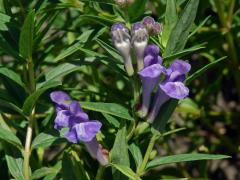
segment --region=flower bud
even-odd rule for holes
[[[155,21],[152,17],[148,16],[144,18],[142,22],[145,26],[148,31],[149,35],[158,35],[161,31],[162,30],[161,25],[157,22],[155,22]]]
[[[88,142],[85,143],[87,149],[91,156],[95,159],[97,159],[100,164],[104,166],[108,164],[109,162],[109,154],[107,150],[102,147],[102,145],[97,142],[96,138],[95,137],[92,141]]]
[[[128,30],[123,24],[117,23],[112,26],[111,31],[113,43],[115,47],[119,52],[121,56],[122,56],[124,60],[125,68],[127,72],[128,75],[131,76],[134,74],[134,70],[132,65],[131,54],[130,55],[131,45],[129,32]]]
[[[148,43],[148,39],[149,39],[148,33],[146,29],[142,23],[138,22],[138,23],[133,24],[132,29],[132,40],[131,40],[133,48],[134,49],[137,60],[137,64],[138,70],[139,72],[144,66],[144,60],[143,62],[144,56],[144,51]]]

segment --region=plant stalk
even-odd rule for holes
[[[29,116],[29,120],[28,124],[26,137],[25,140],[24,159],[23,165],[24,177],[25,180],[30,180],[29,166],[31,151],[31,146],[33,130],[33,124],[35,117],[35,107],[32,111],[31,115]],[[32,94],[35,90],[34,65],[32,60],[31,58],[28,62],[28,67],[29,85],[29,89]]]
[[[140,177],[144,172],[145,168],[149,160],[151,152],[152,152],[155,142],[157,139],[158,135],[154,134],[153,135],[149,143],[148,147],[144,156],[143,162],[142,162],[140,166],[137,170],[137,173]]]

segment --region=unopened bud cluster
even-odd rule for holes
[[[117,23],[112,26],[111,31],[113,43],[115,47],[118,51],[122,57],[124,61],[126,71],[129,76],[132,76],[134,73],[134,69],[132,61],[133,57],[137,62],[137,72],[138,72],[144,68],[144,51],[148,43],[149,37],[149,35],[155,35],[160,33],[161,29],[161,28],[160,24],[156,22],[153,18],[149,17],[145,17],[142,21],[143,22],[138,22],[133,24],[131,30],[131,34],[128,29],[125,25],[124,25],[120,23]],[[133,50],[134,57],[131,56],[131,50]]]

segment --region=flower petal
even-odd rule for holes
[[[90,122],[86,122],[80,123],[75,125],[74,128],[76,132],[78,140],[81,141],[88,142],[92,140],[96,135],[97,133],[100,129],[102,125],[99,121],[88,121]]]
[[[160,50],[158,46],[153,44],[150,44],[152,45],[148,45],[145,49],[144,54],[146,57],[147,55],[158,56],[160,52]]]
[[[89,119],[88,115],[84,112],[83,111],[79,103],[80,102],[74,101],[70,104],[70,110],[72,114],[73,115],[77,117],[75,118],[77,118],[81,121],[88,121]]]
[[[55,91],[51,93],[50,96],[51,100],[57,104],[62,104],[67,101],[71,101],[71,99],[69,95],[62,91]]]
[[[164,84],[160,84],[160,88],[169,96],[172,98],[178,99],[182,99],[189,95],[189,89],[181,82],[168,82]]]
[[[69,131],[65,133],[64,137],[70,142],[74,143],[78,143],[78,141],[75,129],[69,129]]]
[[[174,72],[175,71],[177,71],[182,74],[185,74],[189,72],[191,68],[191,65],[188,63],[182,60],[174,60],[170,66],[169,69],[170,69]]]
[[[153,122],[156,118],[159,113],[160,110],[163,104],[167,102],[170,98],[163,90],[159,87],[156,94],[155,95],[153,103],[151,109],[150,113],[149,113],[147,118],[147,122],[152,123],[153,123]]]
[[[69,123],[71,115],[70,111],[66,110],[62,110],[58,112],[56,117],[54,121],[55,125],[54,124],[54,128],[59,130],[60,129],[64,127],[69,127]]]

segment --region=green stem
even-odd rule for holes
[[[30,179],[29,174],[29,162],[31,151],[30,149],[31,147],[32,134],[33,128],[32,129],[33,121],[33,114],[32,112],[31,118],[29,120],[29,124],[27,128],[27,133],[25,143],[24,158],[24,178],[25,180],[29,180]]]
[[[129,130],[130,128],[130,130],[127,136],[127,141],[129,141],[132,137],[134,134],[136,126],[136,124],[135,119],[133,122],[132,120]]]
[[[95,178],[95,180],[103,180],[104,179],[103,176],[105,168],[105,167],[100,165],[98,169],[97,174]]]
[[[237,0],[231,0],[230,4],[231,2],[229,9],[228,18],[227,23],[228,21],[229,25],[231,25],[233,17],[234,9],[236,1]]]
[[[137,170],[137,174],[141,176],[143,173],[148,162],[149,158],[154,146],[155,142],[157,139],[158,135],[154,134],[153,135],[149,143],[146,153],[145,153],[143,161],[140,166]]]
[[[24,175],[24,179],[26,180],[30,180],[29,166],[29,162],[31,153],[31,145],[33,130],[33,124],[35,116],[35,107],[29,117],[29,121],[27,129],[27,132],[25,140],[24,158],[23,167]],[[28,67],[29,85],[29,89],[32,94],[35,90],[34,67],[32,60],[31,58],[28,62]]]

